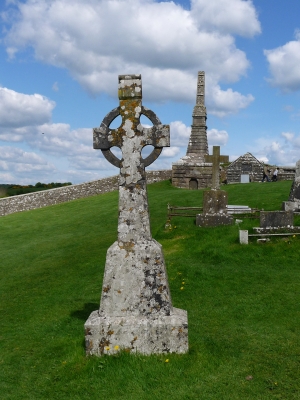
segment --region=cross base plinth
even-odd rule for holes
[[[91,355],[114,354],[114,347],[144,354],[173,352],[184,353],[188,351],[188,335],[187,314],[185,310],[175,309],[172,305],[164,259],[161,245],[153,239],[128,242],[117,241],[108,249],[99,310],[93,312],[85,323],[86,341],[86,354]]]
[[[196,225],[204,227],[214,227],[222,225],[231,225],[233,222],[233,217],[227,214],[228,196],[227,192],[222,190],[208,190],[203,193],[203,214],[198,214],[196,217]]]
[[[150,318],[138,316],[126,317],[100,317],[98,311],[94,311],[86,322],[85,327],[86,354],[100,356],[107,354],[111,355],[123,350],[134,353],[138,353],[147,355],[151,354],[170,353],[186,353],[188,350],[188,336],[187,313],[185,310],[174,308],[170,316],[160,316],[156,318]]]
[[[196,226],[207,227],[215,227],[223,225],[232,225],[233,223],[233,217],[229,215],[225,214],[197,214],[196,217]]]

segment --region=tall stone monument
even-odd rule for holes
[[[145,167],[151,164],[159,155],[164,147],[169,145],[169,126],[161,124],[154,112],[142,106],[142,87],[140,75],[120,75],[119,80],[119,95],[120,105],[109,113],[103,120],[100,127],[94,129],[94,149],[100,149],[109,162],[120,168],[119,187],[119,205],[118,240],[108,249],[99,310],[92,312],[85,325],[86,354],[93,355],[113,354],[120,349],[146,354],[175,352],[184,354],[188,349],[188,335],[187,312],[173,307],[171,299],[164,259],[161,245],[151,237],[146,184]],[[155,150],[144,160],[141,155],[142,148],[147,145],[153,145]],[[139,123],[142,114],[149,118],[153,124],[153,128],[145,128]],[[119,114],[122,118],[121,126],[116,129],[109,129],[110,124]],[[110,150],[113,145],[122,149],[122,160],[118,159]]]
[[[212,162],[205,162],[205,156],[209,154],[208,150],[206,118],[207,118],[205,103],[205,71],[199,71],[198,74],[196,104],[193,110],[192,119],[191,133],[187,149],[186,156],[182,157],[178,162],[172,164],[172,184],[177,187],[189,189],[197,189],[210,187],[212,183]]]
[[[292,211],[299,212],[300,210],[300,160],[298,160],[296,164],[296,169],[295,178],[292,184],[292,186],[290,192],[288,201],[284,202],[282,206],[284,211]]]

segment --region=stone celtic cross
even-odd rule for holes
[[[93,141],[94,149],[100,149],[108,161],[120,169],[119,194],[119,213],[118,238],[120,242],[128,243],[139,238],[149,239],[151,238],[146,187],[145,167],[146,167],[155,161],[162,151],[163,147],[170,146],[169,133],[169,126],[161,124],[154,112],[142,106],[142,88],[140,75],[121,75],[119,78],[119,95],[120,105],[109,113],[102,121],[100,128],[95,128],[93,132]],[[146,128],[141,125],[140,120],[141,115],[148,117],[153,124],[153,128]],[[147,145],[151,145],[155,147],[150,155],[145,159],[142,158],[141,151]],[[112,121],[121,114],[122,122],[119,128],[111,130],[109,127]],[[120,160],[111,152],[110,148],[115,146],[122,150],[122,159]]]
[[[205,158],[205,162],[212,162],[213,166],[212,167],[212,185],[211,189],[216,190],[220,189],[219,174],[220,162],[229,162],[229,156],[221,155],[220,154],[220,146],[213,146],[213,155],[206,155]]]
[[[188,331],[186,311],[175,308],[172,305],[166,270],[161,245],[152,238],[150,228],[146,182],[145,167],[151,164],[159,155],[164,147],[169,145],[169,125],[163,125],[154,113],[142,106],[142,88],[140,75],[120,75],[119,80],[119,95],[120,105],[109,113],[102,121],[100,128],[95,128],[93,132],[94,149],[100,149],[108,161],[120,168],[119,187],[119,205],[118,240],[108,248],[99,310],[94,311],[85,323],[86,353],[90,355],[114,354],[119,349],[146,354],[172,352],[183,353],[188,350]],[[148,117],[153,124],[151,128],[144,128],[139,121],[142,114]],[[141,153],[145,145],[151,145],[155,148],[144,160]],[[113,120],[120,115],[122,119],[120,127],[116,129],[108,128]],[[118,159],[110,150],[114,145],[122,150],[122,158]]]

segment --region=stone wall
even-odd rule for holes
[[[12,213],[41,208],[47,206],[61,203],[81,198],[110,192],[118,189],[118,176],[112,176],[114,177],[105,178],[81,184],[67,186],[36,192],[15,196],[8,197],[0,199],[0,216],[4,216]],[[161,170],[159,171],[148,171],[146,172],[148,184],[164,180],[171,179],[172,170]]]
[[[188,163],[178,162],[172,164],[172,185],[179,188],[190,189],[201,189],[211,187],[212,183],[212,163]]]

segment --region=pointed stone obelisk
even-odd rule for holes
[[[186,155],[176,162],[172,164],[172,183],[175,187],[190,189],[199,189],[213,186],[212,177],[213,179],[213,167],[212,162],[207,159],[208,153],[207,128],[206,124],[207,116],[205,102],[205,71],[198,71],[196,103],[193,110],[192,119],[191,133],[187,149]]]
[[[159,155],[164,147],[169,145],[169,125],[163,125],[154,113],[142,106],[142,88],[140,75],[120,75],[119,80],[119,93],[120,105],[105,117],[100,127],[94,129],[94,148],[101,149],[105,157],[114,165],[120,168],[119,189],[119,207],[118,240],[108,249],[99,310],[93,312],[85,324],[86,354],[91,355],[113,354],[120,349],[146,354],[175,352],[184,354],[188,349],[188,335],[187,312],[173,307],[172,305],[166,269],[161,245],[151,237],[146,183],[145,166],[150,165]],[[141,151],[145,145],[154,145],[154,150],[146,159],[142,158]],[[145,128],[139,123],[142,114],[148,117],[153,124],[153,128]],[[111,130],[109,126],[119,114],[123,118],[120,128]],[[110,150],[113,145],[122,149],[122,160],[118,159]]]
[[[208,150],[207,131],[206,133],[207,128],[206,124],[207,116],[205,104],[205,71],[199,71],[198,74],[197,87],[196,104],[193,109],[192,120],[191,133],[188,145],[185,159],[190,162],[194,162],[198,163],[205,162],[204,157],[209,154]]]
[[[208,149],[207,132],[207,128],[206,124],[207,116],[205,104],[205,71],[198,71],[196,103],[193,110],[192,118],[191,133],[187,149],[186,155],[176,162],[172,164],[172,184],[177,187],[196,190],[202,188],[210,187],[212,182],[212,163],[205,162],[205,156],[209,154]]]

